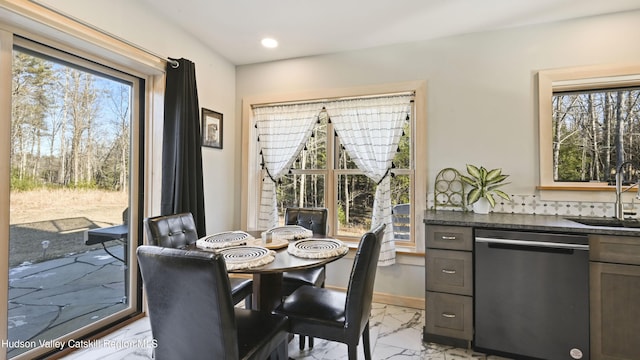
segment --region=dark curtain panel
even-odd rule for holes
[[[162,215],[191,212],[194,218],[199,236],[206,235],[205,224],[202,161],[200,126],[200,112],[197,93],[195,70],[195,64],[187,59],[179,59],[177,65],[167,64],[164,116],[161,210]]]

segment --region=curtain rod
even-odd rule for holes
[[[390,93],[386,94],[364,95],[358,96],[340,97],[320,99],[293,101],[277,102],[264,104],[252,105],[251,107],[252,109],[264,107],[275,106],[297,105],[302,104],[312,104],[328,102],[333,101],[346,101],[360,99],[370,99],[390,97],[408,95],[415,96],[415,91],[405,91],[407,92]]]
[[[61,11],[41,1],[35,0],[31,0],[31,1],[44,8],[70,20],[87,27],[106,36],[123,43],[136,49],[144,52],[157,58],[164,60],[168,63],[174,68],[179,67],[179,62],[166,56],[162,56],[149,50],[100,28],[94,25],[75,17]]]
[[[167,61],[172,67],[173,68],[178,68],[179,66],[179,62],[177,60],[170,58],[167,57]]]

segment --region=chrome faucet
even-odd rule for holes
[[[616,200],[615,207],[615,216],[617,219],[624,220],[624,211],[622,199],[622,194],[627,191],[632,189],[634,187],[638,186],[638,192],[635,197],[640,200],[640,188],[639,183],[634,184],[623,190],[622,189],[623,172],[622,169],[625,165],[633,163],[630,161],[626,161],[619,165],[616,170],[615,179]]]

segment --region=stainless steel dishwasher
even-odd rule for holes
[[[517,231],[490,230],[478,229],[475,233],[475,289],[474,293],[475,323],[474,348],[480,351],[508,356],[550,360],[561,359],[589,359],[589,285],[588,238],[583,235],[557,234]]]

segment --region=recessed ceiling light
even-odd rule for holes
[[[272,38],[263,38],[261,42],[264,47],[269,48],[274,48],[278,46],[278,41]]]

